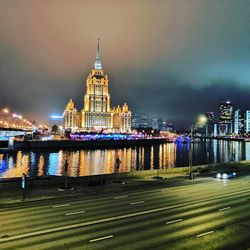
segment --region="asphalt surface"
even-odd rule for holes
[[[78,195],[9,205],[0,209],[0,249],[115,249],[232,249],[250,249],[250,175],[237,178],[223,181],[212,178],[200,178],[193,181],[188,181],[179,182],[170,186],[159,180],[151,181],[149,185],[131,185],[123,189],[116,188],[108,192],[100,194]]]

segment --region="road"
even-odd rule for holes
[[[102,194],[84,195],[44,200],[33,202],[26,202],[22,204],[1,208],[0,219],[0,249],[96,249],[237,249],[237,250],[250,248],[250,176],[246,176],[224,181],[211,178],[205,178],[193,181],[185,181],[170,187],[166,185],[144,185],[140,188],[128,188]]]

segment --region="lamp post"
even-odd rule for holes
[[[191,180],[195,179],[193,178],[192,167],[192,162],[193,146],[193,123],[191,126],[190,142],[189,158],[189,179]]]
[[[66,159],[65,162],[64,166],[65,178],[65,183],[64,188],[67,189],[68,189],[68,167],[69,163],[68,165],[68,159]]]
[[[192,171],[193,163],[193,157],[192,159],[193,151],[193,136],[194,138],[193,134],[194,126],[197,124],[201,126],[206,124],[207,120],[208,119],[204,116],[200,116],[198,119],[198,121],[192,124],[190,130],[191,130],[190,133],[190,142],[189,159],[189,179],[192,180],[194,179],[194,176]]]

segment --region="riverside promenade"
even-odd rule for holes
[[[16,150],[23,149],[69,149],[67,148],[74,149],[82,148],[85,149],[92,149],[115,148],[119,148],[130,147],[141,146],[161,144],[168,142],[169,142],[168,139],[164,138],[150,138],[146,139],[142,138],[144,139],[135,139],[127,140],[129,139],[113,140],[61,140],[39,141],[34,141],[36,140],[19,142],[18,141],[14,143],[14,149],[18,149]]]

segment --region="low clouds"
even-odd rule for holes
[[[150,0],[126,1],[48,1],[19,1],[12,0],[0,2],[0,106],[8,105],[18,112],[40,121],[47,121],[50,114],[62,112],[69,98],[73,98],[80,110],[83,106],[86,78],[94,63],[97,36],[101,38],[101,59],[104,70],[110,75],[110,89],[112,106],[127,101],[134,113],[146,113],[159,115],[182,126],[190,124],[198,114],[208,111],[216,111],[220,101],[230,99],[235,105],[250,110],[249,92],[250,82],[250,43],[250,4],[246,1],[218,1],[194,0],[186,1],[164,0],[155,2]]]

